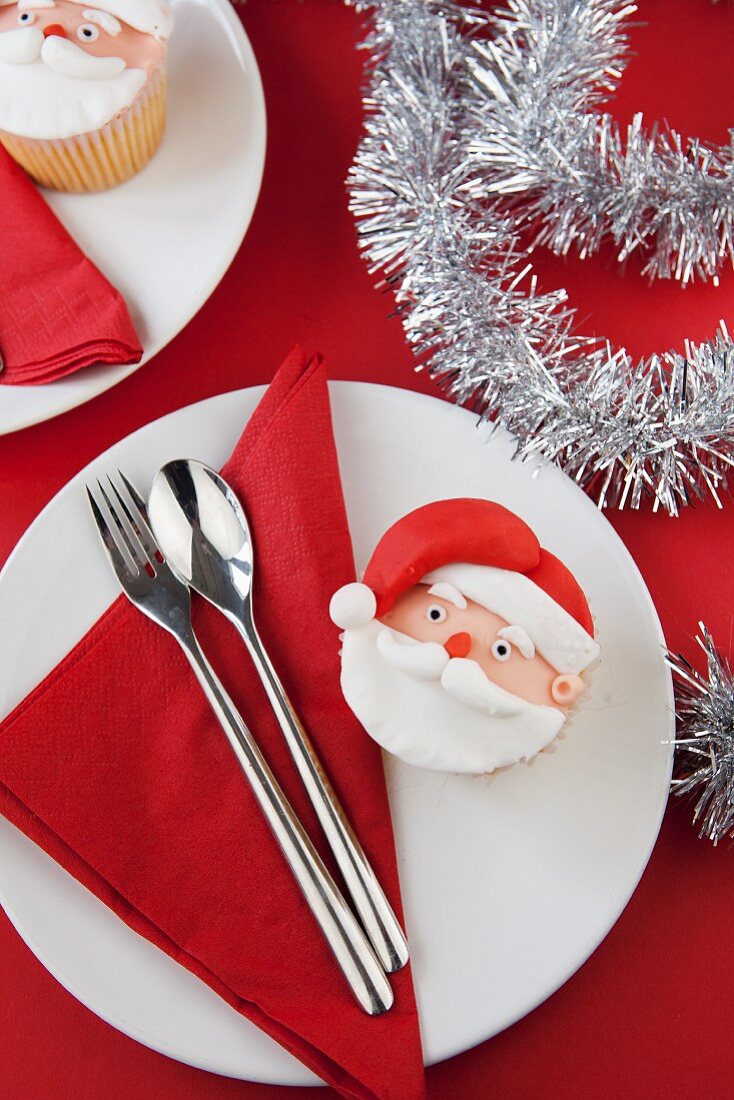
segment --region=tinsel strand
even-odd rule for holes
[[[648,133],[638,113],[623,135],[609,113],[601,113],[598,104],[614,92],[627,60],[626,22],[638,5],[610,0],[509,0],[507,7],[492,18],[493,41],[476,44],[472,71],[492,99],[492,109],[479,112],[471,151],[490,174],[488,185],[491,192],[511,198],[513,209],[539,242],[561,255],[574,249],[583,258],[597,251],[605,237],[615,241],[620,262],[638,250],[647,255],[644,272],[653,277],[672,277],[685,284],[695,277],[714,277],[724,261],[734,260],[734,137],[722,148],[695,139],[687,140],[673,128],[653,126]]]
[[[704,625],[700,622],[697,640],[706,658],[707,674],[703,675],[682,657],[669,653],[667,659],[676,680],[676,710],[677,728],[675,765],[672,789],[676,795],[694,797],[694,822],[699,825],[699,836],[707,836],[716,844],[726,836],[734,837],[734,678],[729,664],[717,651],[712,638]]]
[[[725,329],[709,342],[688,345],[686,355],[671,351],[635,362],[626,350],[577,334],[565,291],[539,294],[518,234],[524,219],[491,185],[493,176],[476,151],[497,119],[498,104],[516,97],[518,68],[509,62],[521,48],[516,19],[503,39],[501,18],[493,24],[474,9],[428,0],[357,0],[356,7],[371,10],[372,26],[365,45],[371,54],[364,135],[349,176],[350,205],[358,221],[360,242],[370,266],[394,292],[406,333],[419,361],[451,397],[515,434],[519,456],[557,463],[602,505],[638,507],[645,497],[674,515],[693,499],[709,494],[716,500],[734,458],[734,375],[731,370],[732,344]],[[512,9],[547,16],[535,30],[551,56],[554,34],[562,42],[575,9],[593,9],[595,35],[582,69],[593,103],[615,80],[623,42],[621,19],[631,7],[606,0],[557,0],[552,4],[513,4]],[[582,93],[572,56],[554,66],[555,78],[569,84],[565,130],[584,131],[589,101]]]

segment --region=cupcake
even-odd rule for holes
[[[591,613],[582,589],[568,568],[544,547],[526,522],[500,504],[480,499],[450,499],[428,504],[401,518],[381,538],[367,566],[362,582],[347,584],[335,593],[330,606],[331,619],[342,629],[341,684],[346,701],[369,734],[385,749],[413,765],[453,773],[484,774],[528,760],[551,745],[587,690],[584,677],[599,655]]]
[[[147,164],[159,146],[165,125],[167,41],[174,21],[166,0],[103,0],[93,5],[81,0],[0,0],[0,143],[40,185],[67,192],[88,192],[109,188],[130,178]]]

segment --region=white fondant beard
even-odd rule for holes
[[[533,704],[514,696],[489,680],[474,660],[452,659],[436,643],[419,643],[387,628],[376,620],[363,627],[343,632],[341,685],[347,703],[369,733],[386,750],[415,766],[456,773],[481,774],[533,757],[556,737],[566,717],[556,708]]]
[[[99,129],[132,103],[146,80],[146,72],[141,69],[126,69],[106,77],[78,74],[82,69],[90,74],[104,71],[96,62],[111,62],[119,59],[92,58],[79,50],[86,60],[78,65],[76,73],[69,71],[79,59],[60,38],[55,44],[53,38],[46,40],[45,50],[50,42],[60,57],[51,59],[57,67],[53,68],[38,55],[34,60],[21,61],[25,47],[24,42],[14,38],[9,49],[4,49],[3,39],[18,35],[17,30],[0,33],[0,130],[22,137],[51,140],[67,138]],[[24,35],[28,34],[30,44],[35,27],[17,29]]]

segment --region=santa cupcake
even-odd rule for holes
[[[368,733],[383,747],[411,764],[444,771],[477,774],[529,760],[554,739],[586,690],[584,674],[600,655],[585,594],[567,567],[541,545],[529,525],[498,503],[477,499],[453,499],[431,503],[403,517],[386,532],[375,549],[361,583],[348,584],[335,593],[330,606],[331,619],[343,629],[341,686],[347,702]]]
[[[166,119],[166,50],[174,19],[166,0],[103,0],[93,5],[80,0],[0,0],[0,141],[21,166],[40,184],[62,191],[79,192],[101,190],[125,181],[146,165],[160,145]]]

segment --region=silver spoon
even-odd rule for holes
[[[247,519],[237,496],[216,472],[195,460],[175,460],[162,467],[154,477],[149,500],[149,517],[158,543],[169,564],[187,584],[225,614],[239,631],[252,658],[291,753],[371,943],[386,972],[395,972],[407,962],[409,955],[407,940],[328,780],[323,767],[288,698],[257,631],[252,610],[253,545]]]

